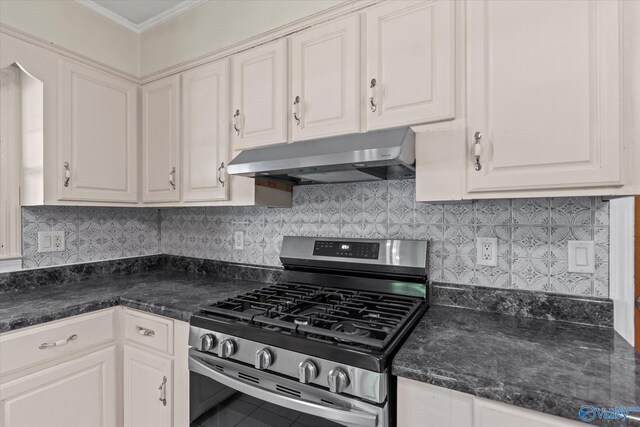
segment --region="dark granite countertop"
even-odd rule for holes
[[[117,305],[121,305],[184,321],[188,321],[192,313],[197,311],[198,305],[215,300],[224,299],[230,296],[264,286],[267,283],[235,279],[227,279],[213,276],[197,275],[164,269],[134,273],[129,275],[108,276],[49,286],[43,286],[18,292],[0,293],[0,333]]]
[[[579,421],[579,410],[582,405],[591,405],[595,407],[640,406],[640,357],[627,342],[611,328],[580,325],[570,323],[517,317],[458,308],[436,307],[430,308],[394,358],[392,369],[394,375],[415,380],[482,397]],[[607,423],[596,419],[592,425],[622,425],[619,420]]]

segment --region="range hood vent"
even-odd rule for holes
[[[410,127],[405,127],[340,136],[263,147],[243,151],[227,165],[228,174],[275,181],[282,181],[297,185],[302,184],[336,183],[398,179],[409,179],[415,177],[415,133]]]

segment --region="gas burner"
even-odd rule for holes
[[[332,330],[346,335],[346,337],[333,337],[338,341],[345,342],[349,342],[351,341],[350,337],[355,336],[364,337],[368,337],[371,335],[371,331],[365,328],[365,326],[354,322],[343,321],[341,322],[334,323],[331,327]]]

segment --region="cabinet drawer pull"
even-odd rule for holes
[[[65,345],[70,342],[76,340],[78,337],[75,333],[67,338],[50,343],[44,343],[40,344],[39,349],[45,349],[53,347],[59,347]]]
[[[159,391],[159,395],[158,399],[162,402],[163,406],[167,406],[166,391],[167,376],[164,376],[161,384],[158,389]]]
[[[482,166],[480,162],[480,158],[482,150],[481,142],[482,134],[479,132],[475,132],[474,137],[474,157],[475,155],[474,169],[479,172],[482,168]]]
[[[69,183],[71,175],[69,162],[64,162],[63,166],[65,170],[65,178],[63,182],[64,187],[69,187]]]
[[[300,126],[301,121],[300,116],[300,97],[296,96],[293,104],[294,108],[293,115],[295,122],[296,120],[296,125]]]
[[[233,116],[233,128],[237,136],[238,135],[239,137],[240,133],[239,124],[239,120],[240,112],[238,108],[235,112],[235,113]]]
[[[173,167],[169,175],[169,183],[171,186],[173,191],[174,190],[176,189],[175,179],[176,169],[177,168]]]
[[[376,112],[377,108],[377,106],[375,102],[376,86],[377,82],[375,78],[371,80],[369,88],[369,98],[370,108],[371,112]]]
[[[154,337],[155,335],[155,331],[150,329],[139,326],[137,326],[137,330],[140,335],[148,337]]]

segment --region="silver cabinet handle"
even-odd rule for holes
[[[293,105],[294,107],[293,116],[297,126],[299,126],[301,122],[300,115],[300,97],[296,95]]]
[[[236,135],[240,136],[239,121],[240,112],[238,108],[235,112],[235,113],[233,116],[233,128],[236,133]]]
[[[166,391],[167,378],[168,377],[164,376],[162,382],[159,387],[158,389],[159,391],[159,395],[158,399],[162,402],[163,406],[167,406]]]
[[[76,340],[78,337],[75,333],[67,338],[50,343],[43,343],[39,345],[39,349],[45,349],[55,347],[59,347],[67,344],[72,341]]]
[[[63,166],[65,170],[65,178],[63,182],[64,187],[69,187],[69,183],[71,175],[70,168],[70,166],[68,162],[64,162]]]
[[[174,191],[176,188],[175,179],[176,169],[177,168],[173,167],[169,175],[169,183],[171,186]]]
[[[223,162],[221,162],[221,164],[217,171],[217,179],[221,184],[223,188],[225,185],[226,180],[223,180],[222,178],[224,174],[223,170],[225,169],[225,163]]]
[[[482,150],[481,142],[482,134],[479,132],[475,132],[474,137],[474,157],[475,155],[474,169],[479,172],[482,168],[482,166],[480,162],[480,158]]]
[[[143,336],[150,337],[154,337],[155,335],[155,331],[150,329],[139,326],[137,326],[137,330],[138,334]]]
[[[371,112],[376,112],[377,108],[377,106],[374,101],[375,101],[376,87],[377,82],[375,78],[371,80],[369,88],[369,98],[370,108]]]

